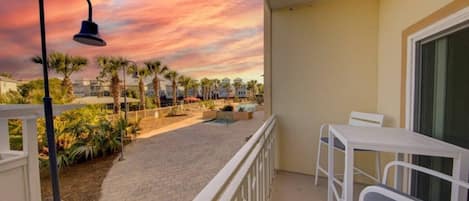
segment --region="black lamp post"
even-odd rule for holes
[[[126,78],[127,67],[126,65],[122,68],[123,70],[123,83],[124,101],[124,116],[125,122],[127,125],[128,115],[128,108],[127,97]],[[124,128],[121,132],[121,152],[118,161],[123,161],[125,160],[124,153],[124,136],[126,136],[126,129]]]
[[[53,194],[53,201],[61,201],[60,194],[60,188],[59,183],[57,161],[55,136],[54,132],[53,115],[52,99],[50,96],[49,88],[48,67],[47,52],[46,41],[44,9],[44,4],[43,0],[39,0],[40,27],[41,37],[42,62],[43,66],[44,88],[44,99],[43,97],[47,137],[48,147],[50,174],[52,186]],[[82,21],[82,27],[80,33],[74,36],[74,40],[84,44],[96,46],[105,46],[106,44],[104,40],[100,38],[98,31],[98,25],[92,22],[92,9],[90,0],[87,0],[89,7],[89,17],[88,21]]]

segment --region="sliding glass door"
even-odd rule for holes
[[[420,133],[469,149],[469,28],[461,26],[436,36],[420,41],[417,48],[416,88],[415,93],[414,130]],[[431,177],[422,174],[414,173],[413,178],[412,193],[419,198],[423,200],[434,201],[450,200],[451,189],[451,185],[447,182]],[[440,171],[445,173],[451,175],[452,165],[452,160],[444,158],[418,156],[414,157],[414,163]]]

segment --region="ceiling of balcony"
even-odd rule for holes
[[[268,0],[272,9],[277,9],[282,8],[299,5],[310,3],[314,1],[315,0]]]

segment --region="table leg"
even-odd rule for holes
[[[343,200],[350,201],[354,200],[353,199],[353,192],[354,188],[353,187],[354,183],[353,178],[354,180],[354,171],[353,173],[354,167],[354,154],[353,147],[350,146],[345,143],[344,143],[346,147],[345,152],[345,163],[343,191]]]
[[[334,200],[333,196],[334,175],[335,177],[334,170],[334,133],[329,130],[328,157],[328,201],[332,201]]]
[[[453,168],[452,177],[455,179],[460,180],[461,174],[461,157],[457,157],[459,158],[453,158]],[[451,189],[452,189],[451,196],[451,201],[459,201],[459,193],[460,187],[456,185],[453,182]]]

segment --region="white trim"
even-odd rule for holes
[[[469,20],[469,6],[451,15],[434,23],[431,25],[411,35],[407,39],[407,62],[406,69],[407,73],[406,82],[406,99],[405,124],[405,128],[412,131],[413,130],[414,116],[415,85],[416,50],[416,46],[417,42],[431,36],[442,32],[465,22]],[[469,167],[462,167],[461,174],[462,177],[466,182],[468,177],[467,172],[469,171]],[[466,200],[467,194],[460,190],[459,195],[462,200]],[[452,190],[453,197],[457,191]],[[461,158],[469,158],[468,156],[464,156]],[[462,163],[468,163],[466,160]]]
[[[415,58],[416,52],[416,43],[419,41],[438,33],[444,31],[469,20],[469,6],[423,29],[411,35],[407,39],[407,65],[406,72],[407,70],[406,85],[406,111],[405,128],[413,131],[413,124],[414,98],[415,92],[414,88],[415,76],[415,66],[416,62]]]

